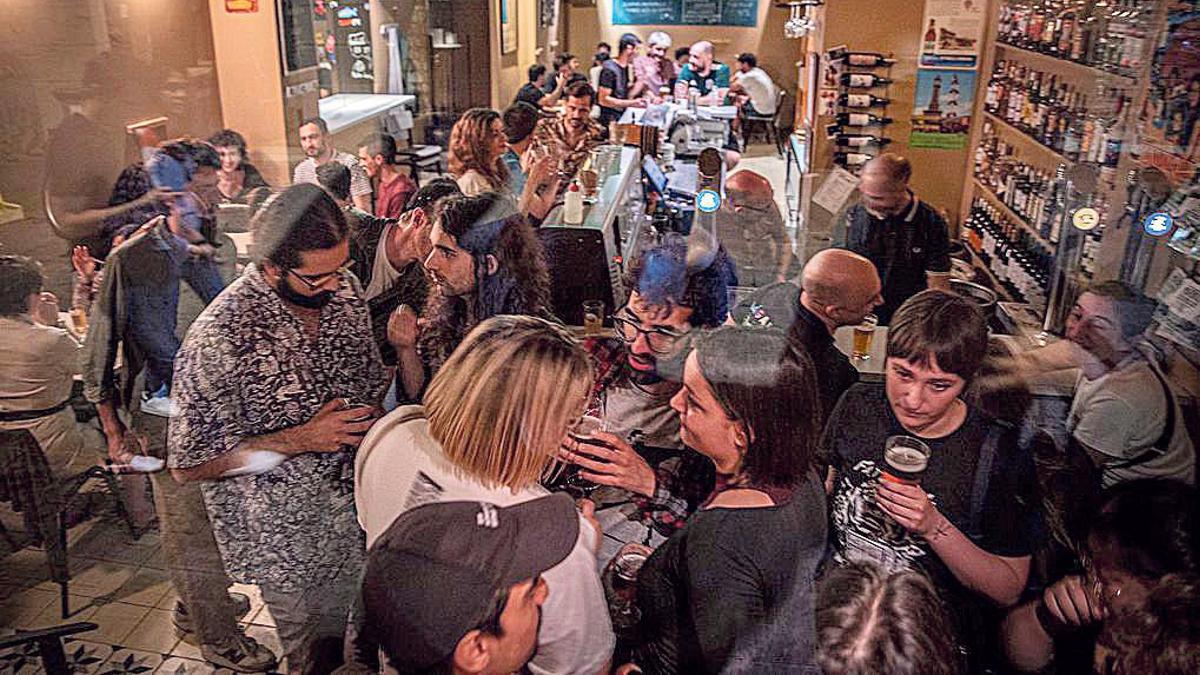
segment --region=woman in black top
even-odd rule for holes
[[[221,158],[221,166],[218,172],[218,190],[221,202],[244,202],[251,191],[259,187],[270,187],[257,168],[248,161],[248,149],[244,137],[239,133],[230,129],[224,129],[209,138],[209,143],[216,148]]]
[[[690,448],[708,457],[716,465],[717,486],[698,512],[648,559],[640,571],[638,593],[643,643],[634,650],[634,662],[646,673],[716,673],[728,668],[759,672],[802,672],[813,668],[813,579],[827,539],[825,499],[813,463],[818,434],[819,405],[812,363],[806,354],[793,351],[781,330],[723,327],[701,338],[686,362],[682,389],[670,402],[680,414],[682,440]],[[793,628],[774,641],[763,628],[786,621]]]

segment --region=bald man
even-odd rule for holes
[[[728,65],[715,60],[714,45],[706,40],[692,44],[689,54],[689,61],[679,74],[678,81],[686,85],[694,85],[698,90],[700,96],[698,103],[702,105],[722,105],[730,86],[731,72]]]
[[[785,228],[783,219],[770,182],[764,177],[751,171],[743,170],[728,175],[725,185],[726,199],[717,214],[715,221],[718,239],[726,248],[736,265],[740,285],[756,287],[787,279],[794,256],[793,243]]]
[[[863,168],[859,181],[860,202],[847,212],[845,247],[864,256],[873,262],[883,282],[883,304],[876,312],[882,325],[889,323],[893,312],[908,298],[927,288],[949,289],[950,258],[948,229],[945,221],[931,206],[921,201],[908,186],[912,167],[907,159],[887,152],[870,161]]]
[[[882,302],[880,279],[871,261],[860,255],[843,249],[826,249],[813,256],[802,270],[800,288],[789,282],[766,286],[747,297],[732,313],[732,322],[738,325],[755,326],[774,326],[787,329],[791,341],[810,355],[816,367],[817,383],[822,402],[822,420],[827,417],[843,393],[858,380],[858,372],[834,342],[834,331],[840,326],[855,325]]]

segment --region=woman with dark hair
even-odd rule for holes
[[[826,504],[814,466],[818,434],[818,399],[813,364],[806,354],[794,351],[783,332],[777,330],[722,327],[702,337],[686,360],[682,388],[670,403],[681,419],[681,436],[687,446],[711,460],[718,474],[715,489],[683,528],[657,549],[642,566],[638,581],[641,644],[634,649],[634,662],[646,673],[714,673],[733,667],[759,672],[766,668],[785,672],[812,666],[813,628],[813,578],[826,544]],[[769,640],[764,627],[780,623],[792,624],[785,643]]]
[[[818,638],[817,661],[825,675],[954,675],[962,671],[954,648],[953,629],[936,590],[926,576],[914,571],[888,575],[878,564],[856,563],[833,570],[822,579],[817,592],[816,626]]]
[[[221,164],[218,173],[217,189],[223,202],[244,201],[250,191],[260,187],[270,187],[256,167],[248,161],[248,148],[244,137],[239,133],[231,129],[224,129],[210,137],[208,142],[215,147],[220,157]]]
[[[1090,663],[1097,632],[1114,620],[1108,639],[1117,661],[1122,660],[1122,650],[1139,648],[1138,637],[1129,632],[1139,622],[1158,624],[1154,612],[1172,613],[1176,603],[1167,587],[1200,583],[1200,516],[1195,489],[1179,481],[1167,479],[1141,479],[1122,483],[1105,492],[1098,514],[1092,520],[1084,549],[1080,554],[1082,573],[1067,576],[1046,588],[1039,599],[1014,609],[1004,621],[1003,634],[1007,654],[1015,666],[1026,671],[1039,671],[1054,662],[1062,672],[1072,672],[1072,668],[1086,668]],[[1161,631],[1141,635],[1139,639],[1176,641]],[[1146,612],[1142,616],[1126,617],[1130,612]],[[1193,607],[1200,609],[1193,597]]]

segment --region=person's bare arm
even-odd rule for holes
[[[419,332],[418,319],[413,309],[407,305],[400,305],[389,318],[387,329],[387,337],[389,342],[397,352],[398,364],[396,375],[397,386],[408,400],[417,400],[425,384],[425,368],[416,348]]]
[[[629,99],[623,99],[612,96],[613,90],[607,87],[600,87],[598,97],[599,106],[613,108],[643,107],[646,103],[642,100],[633,98]]]
[[[562,74],[556,75],[556,85],[554,90],[550,93],[543,96],[539,101],[540,107],[552,107],[558,103],[561,98],[566,86],[567,76]]]
[[[47,195],[56,223],[65,230],[67,235],[77,237],[95,236],[103,230],[104,221],[158,201],[161,197],[161,191],[154,189],[137,199],[114,206],[100,208],[82,209],[73,212],[68,203],[69,199],[64,196],[51,193]]]
[[[701,105],[718,106],[723,104],[729,91],[729,87],[721,87],[713,90],[708,94],[697,99],[697,103]]]
[[[352,198],[355,207],[369,214],[372,214],[371,193],[363,193],[365,194],[355,195]]]

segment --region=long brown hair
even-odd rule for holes
[[[508,181],[508,170],[502,159],[497,157],[489,163],[488,154],[492,146],[491,137],[493,123],[501,119],[500,113],[494,110],[485,108],[475,108],[467,111],[454,125],[451,131],[449,145],[448,162],[449,172],[458,178],[473,169],[487,179],[493,189],[501,189]]]

